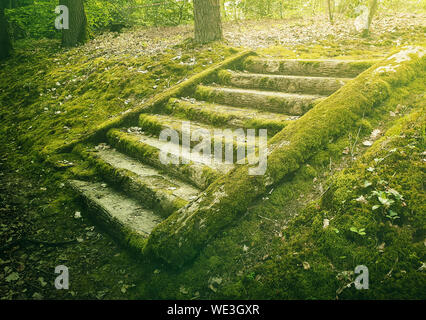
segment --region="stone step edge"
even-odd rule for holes
[[[111,129],[107,134],[107,138],[110,145],[111,145],[119,151],[144,163],[181,180],[195,186],[202,190],[206,189],[211,183],[220,178],[223,174],[206,166],[202,166],[201,164],[171,165],[173,164],[168,165],[160,163],[160,150],[157,148],[140,141],[141,139],[127,132],[123,132],[118,129]]]
[[[235,157],[240,147],[247,148],[248,144],[246,136],[248,131],[243,128],[229,128],[207,127],[198,123],[186,121],[182,119],[173,117],[168,115],[163,115],[141,114],[140,117],[139,126],[143,131],[153,135],[158,138],[163,130],[171,130],[176,132],[179,136],[179,141],[181,142],[185,133],[188,136],[196,130],[200,129],[204,129],[208,131],[211,137],[211,149],[214,150],[215,144],[217,141],[221,141],[222,148],[225,149],[226,140],[219,134],[215,134],[214,130],[222,130],[224,135],[227,129],[233,134],[235,134],[232,144],[233,152]],[[191,139],[189,143],[190,147],[192,148],[200,143],[200,141],[195,141]],[[255,136],[254,147],[258,146],[258,132],[254,129]],[[189,128],[185,127],[189,124]],[[237,140],[239,136],[241,140]],[[242,141],[243,137],[245,141]]]
[[[333,77],[286,75],[274,74],[252,73],[237,72],[230,70],[221,70],[219,73],[220,84],[237,88],[248,89],[269,90],[277,92],[313,95],[331,95],[352,79],[349,78],[343,78]]]
[[[312,76],[316,75],[323,76],[337,76],[347,78],[354,78],[378,62],[378,60],[350,60],[328,59],[280,59],[268,58],[256,56],[245,58],[244,64],[244,69],[254,73],[265,73],[270,74],[291,75]],[[335,71],[327,73],[320,73],[316,68],[322,64],[340,65],[349,69],[343,69],[340,74]],[[293,65],[296,71],[283,71],[282,69],[285,64]],[[311,72],[308,75],[307,72]]]
[[[108,234],[116,241],[136,254],[143,254],[149,235],[147,234],[142,235],[131,228],[122,224],[100,205],[95,201],[89,197],[86,196],[75,182],[81,182],[78,180],[68,180],[67,184],[73,191],[76,196],[76,201],[77,199],[86,211],[84,214],[90,220]]]
[[[316,104],[326,98],[325,96],[315,95],[305,95],[290,93],[284,93],[273,91],[258,90],[248,89],[232,88],[220,86],[209,86],[199,85],[195,93],[195,97],[199,100],[215,103],[233,106],[252,108],[268,112],[283,114],[287,114],[293,116],[301,116],[309,110]]]
[[[135,173],[127,169],[117,168],[103,160],[103,159],[96,154],[96,152],[85,150],[84,146],[79,145],[74,148],[74,152],[79,154],[84,159],[88,161],[102,177],[105,181],[114,186],[122,188],[122,191],[136,199],[147,209],[153,210],[159,213],[162,217],[166,218],[175,211],[190,203],[184,199],[175,196],[171,196],[166,192],[155,190],[150,186],[144,182],[143,178],[139,176]]]
[[[237,128],[268,129],[268,135],[272,136],[279,132],[286,126],[288,121],[295,121],[294,117],[257,110],[258,109],[243,108],[214,104],[207,102],[194,100],[194,102],[188,100],[184,98],[179,99],[175,98],[171,98],[165,108],[165,112],[180,119],[186,119],[212,126],[220,127],[220,126],[238,129]],[[250,118],[243,116],[248,113],[262,113],[270,115],[271,119],[263,118],[261,114],[259,118],[254,117]],[[213,109],[215,105],[221,108],[230,108],[232,113],[221,112]],[[275,119],[282,117],[282,120],[270,120],[275,116]],[[237,115],[238,111],[242,114]]]

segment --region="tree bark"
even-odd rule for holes
[[[87,20],[85,12],[83,0],[59,0],[60,4],[68,7],[69,11],[69,30],[63,29],[62,32],[62,45],[65,47],[71,47],[83,43],[87,40]]]
[[[376,14],[378,6],[378,0],[370,0],[369,5],[368,11],[368,15],[366,27],[362,34],[363,37],[367,37],[370,36],[370,30],[371,24],[373,20],[375,14]]]
[[[4,0],[0,0],[0,59],[3,59],[9,56],[10,56],[12,49],[11,37],[10,36],[8,25],[4,12],[5,7],[9,4],[8,1]]]
[[[331,24],[334,24],[334,0],[327,0],[327,5],[328,9],[329,19]]]
[[[195,35],[195,41],[199,43],[206,43],[218,40],[222,40],[223,38],[220,10],[220,0],[194,0],[194,13]]]
[[[370,6],[368,20],[368,30],[370,30],[370,27],[373,20],[373,18],[377,10],[378,6],[378,0],[370,0]]]

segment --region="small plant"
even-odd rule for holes
[[[248,278],[246,279],[253,280],[254,280],[256,275],[255,272],[253,272],[249,273],[246,277]]]
[[[370,197],[377,197],[379,204],[374,205],[372,208],[373,211],[382,208],[384,215],[392,221],[401,218],[396,212],[390,209],[392,205],[394,205],[399,202],[403,202],[404,198],[399,192],[391,188],[384,191],[380,191],[374,190]]]
[[[362,236],[366,235],[365,228],[362,228],[358,229],[355,227],[351,227],[350,230],[351,231],[358,234],[358,235]]]
[[[398,214],[395,212],[391,210],[390,210],[388,214],[387,213],[386,217],[393,221],[400,218]]]
[[[389,197],[390,195],[391,194],[386,191],[373,191],[373,193],[372,194],[376,196],[380,203],[380,205],[377,205],[373,206],[373,210],[380,208],[382,206],[387,209],[392,205],[395,201]]]

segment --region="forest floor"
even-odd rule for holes
[[[249,48],[255,50],[269,48],[276,46],[296,51],[296,56],[307,52],[316,46],[323,46],[329,49],[331,55],[338,55],[344,56],[347,50],[350,55],[356,54],[358,58],[364,49],[366,56],[371,58],[371,51],[383,52],[383,48],[402,45],[412,42],[424,42],[424,29],[426,25],[426,15],[421,13],[399,13],[397,14],[385,14],[372,22],[372,34],[367,38],[362,37],[355,27],[355,20],[337,16],[334,24],[330,24],[325,16],[319,16],[303,18],[295,18],[287,20],[251,20],[224,22],[224,32],[225,42],[228,46]],[[127,54],[134,56],[157,54],[178,45],[183,41],[192,37],[193,27],[185,25],[176,27],[166,27],[135,29],[121,34],[107,33],[98,37],[84,46],[85,53],[95,57],[106,57]],[[317,54],[324,54],[324,51]]]
[[[0,170],[0,299],[106,299],[151,298],[134,290],[145,276],[137,258],[132,256],[80,215],[79,209],[63,183],[64,171],[56,170],[41,162],[38,153],[48,146],[55,146],[58,140],[70,139],[86,132],[112,115],[124,112],[131,107],[234,53],[234,47],[252,48],[265,55],[293,58],[380,58],[401,45],[425,43],[425,15],[417,14],[382,15],[373,25],[373,32],[369,38],[363,38],[356,33],[353,19],[341,19],[332,26],[323,18],[296,19],[281,21],[243,21],[225,24],[225,42],[201,47],[194,46],[189,39],[193,31],[189,26],[129,30],[121,34],[104,33],[80,48],[62,51],[57,40],[23,41],[17,42],[15,56],[0,66],[0,119],[1,123]],[[53,284],[56,275],[53,270],[60,264],[69,266],[71,290],[56,290]],[[176,287],[176,292],[185,292],[186,288]],[[141,94],[136,87],[138,81],[143,89]],[[215,297],[212,290],[209,294],[200,297]],[[62,162],[68,166],[73,159]],[[113,83],[112,88],[102,83]],[[100,103],[91,103],[98,98]]]

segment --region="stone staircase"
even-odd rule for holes
[[[192,202],[215,181],[233,169],[236,164],[230,163],[219,163],[206,156],[191,157],[191,149],[195,144],[191,143],[190,148],[181,149],[180,144],[168,149],[170,153],[181,164],[166,164],[160,160],[160,151],[166,142],[160,141],[159,136],[164,129],[171,129],[178,133],[180,140],[197,129],[204,129],[212,134],[212,143],[219,141],[220,137],[215,136],[215,129],[267,129],[270,137],[282,130],[289,122],[296,121],[319,102],[336,91],[372,64],[365,62],[333,60],[270,60],[255,56],[246,59],[239,70],[219,70],[215,83],[205,83],[197,86],[190,97],[177,96],[170,99],[167,104],[157,110],[140,114],[138,122],[126,127],[109,129],[104,142],[95,144],[87,143],[79,145],[74,149],[95,168],[101,181],[89,181],[73,180],[68,183],[83,199],[92,218],[118,239],[125,241],[130,233],[147,239],[157,225],[177,210]],[[235,152],[240,144],[246,144],[245,136],[235,142]],[[183,121],[191,123],[182,125]]]

